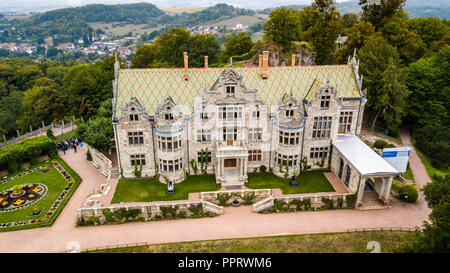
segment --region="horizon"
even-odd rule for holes
[[[159,8],[206,8],[222,3],[234,6],[234,7],[258,10],[282,6],[295,5],[306,5],[311,4],[312,0],[284,0],[266,1],[251,0],[247,1],[239,0],[198,0],[194,1],[184,0],[169,0],[171,1],[163,0],[55,0],[51,1],[41,0],[4,0],[0,2],[0,13],[8,14],[9,13],[21,13],[39,12],[43,12],[51,10],[63,8],[78,7],[93,4],[100,4],[111,5],[122,4],[145,3],[153,4]],[[352,1],[355,0],[336,0],[337,3]]]

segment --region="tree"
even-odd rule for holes
[[[287,9],[283,7],[274,10],[269,13],[269,20],[265,23],[263,28],[264,34],[264,40],[268,41],[272,41],[280,44],[284,46],[289,46],[291,41],[299,41],[301,31],[299,21],[299,12],[291,8]]]
[[[437,18],[433,17],[426,18],[413,18],[407,21],[407,26],[409,30],[415,33],[425,42],[427,46],[432,46],[433,42],[438,41],[444,38],[444,36],[449,32],[448,26],[444,22]]]
[[[90,121],[84,122],[79,122],[77,125],[76,134],[80,136],[84,141],[93,147],[98,150],[105,150],[109,148],[111,144],[111,140],[114,136],[113,127],[110,118],[102,117],[96,117]]]
[[[135,56],[132,61],[132,65],[134,68],[163,67],[184,67],[184,62],[183,53],[188,51],[189,59],[189,67],[199,67],[203,66],[205,54],[209,57],[210,62],[214,62],[218,60],[218,56],[220,51],[220,47],[214,36],[208,35],[200,35],[200,34],[191,36],[190,33],[182,28],[172,28],[168,32],[158,36],[152,45],[144,45],[138,48]]]
[[[375,34],[375,30],[370,22],[361,21],[354,24],[349,31],[347,45],[347,47],[343,49],[337,50],[335,54],[336,55],[335,60],[336,64],[346,63],[349,55],[353,54],[354,49],[359,49],[363,47],[366,43],[369,37]]]
[[[423,187],[423,190],[428,207],[432,209],[429,220],[423,222],[422,231],[416,229],[414,241],[401,250],[402,252],[425,253],[446,253],[450,252],[450,231],[449,227],[450,219],[450,176],[447,174],[442,180],[438,179],[434,180]]]
[[[241,55],[250,51],[254,44],[251,39],[250,35],[244,32],[240,32],[236,35],[232,36],[227,36],[225,44],[225,49],[223,53],[223,61],[227,61],[229,57]]]
[[[316,64],[330,64],[334,63],[333,55],[335,48],[335,40],[342,31],[343,27],[339,12],[336,7],[334,0],[315,0],[312,5],[304,8],[300,11],[300,22],[302,31],[301,35],[302,39],[311,43],[317,53],[316,60]]]
[[[393,17],[397,12],[402,10],[405,5],[406,0],[379,0],[377,4],[375,1],[367,0],[360,0],[358,4],[362,6],[363,13],[362,14],[362,19],[371,23],[377,31],[379,29]]]
[[[383,35],[390,44],[396,47],[399,53],[401,59],[407,64],[415,61],[420,58],[425,54],[426,50],[426,46],[419,36],[413,32],[409,31],[406,22],[408,20],[400,17],[393,17],[390,21],[385,24],[381,30]]]
[[[423,128],[428,125],[437,126],[444,126],[448,125],[450,116],[448,112],[450,108],[450,79],[448,75],[450,60],[450,47],[447,47],[427,58],[423,58],[409,65],[407,71],[406,84],[411,93],[408,99],[408,120],[413,129]]]
[[[24,93],[24,97],[22,103],[24,110],[24,116],[22,120],[16,121],[22,130],[26,130],[31,124],[35,127],[40,125],[42,121],[49,123],[55,118],[61,120],[64,116],[67,97],[62,91],[60,91],[57,85],[54,81],[47,78],[42,78],[37,80],[35,86]]]
[[[373,128],[381,115],[386,127],[395,133],[398,130],[401,120],[405,113],[405,106],[404,101],[408,94],[408,91],[402,80],[402,72],[399,65],[400,64],[397,50],[386,42],[380,35],[374,35],[368,40],[367,45],[362,48],[359,53],[361,74],[365,75],[363,85],[367,88],[367,92],[368,101],[367,105],[369,109],[375,112],[375,116],[372,123]]]
[[[214,36],[208,35],[197,34],[189,37],[188,51],[189,59],[189,67],[204,67],[204,56],[208,56],[208,63],[215,63],[218,61],[218,57],[220,50],[220,46]]]

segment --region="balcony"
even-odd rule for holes
[[[248,151],[246,146],[244,142],[242,141],[235,141],[228,143],[225,141],[219,141],[217,142],[216,143],[216,153],[217,157],[237,157],[248,156]]]

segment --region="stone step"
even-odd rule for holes
[[[362,206],[358,209],[361,210],[371,210],[380,209],[384,209],[387,207],[382,205],[383,204],[377,203],[379,204],[362,204]]]

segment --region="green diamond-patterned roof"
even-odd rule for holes
[[[148,115],[154,115],[158,104],[163,102],[168,93],[177,104],[184,104],[192,110],[193,101],[195,97],[202,97],[204,88],[210,89],[224,70],[229,68],[188,68],[188,75],[189,81],[184,81],[184,68],[151,68],[147,69],[120,69],[118,75],[116,110],[116,117],[121,115],[121,105],[126,105],[133,95],[144,106]],[[269,108],[273,105],[278,105],[283,94],[291,93],[301,101],[309,91],[318,87],[311,88],[314,82],[326,82],[327,76],[332,86],[338,85],[338,98],[360,97],[352,65],[329,65],[327,66],[300,66],[268,67],[268,79],[261,79],[261,68],[233,68],[243,76],[243,83],[250,89],[257,89],[258,95],[262,102],[267,102]]]

